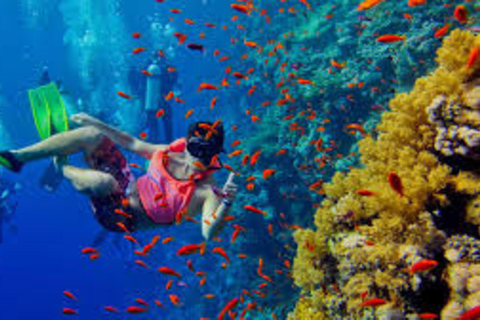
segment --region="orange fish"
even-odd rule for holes
[[[239,298],[236,298],[227,303],[227,304],[221,311],[217,318],[217,320],[224,320],[224,318],[225,314],[226,314],[237,306],[239,302]]]
[[[68,315],[77,315],[78,313],[78,311],[76,311],[70,308],[63,308],[63,314]]]
[[[404,41],[406,38],[406,36],[390,35],[384,35],[377,38],[376,41],[382,43],[391,43],[400,41]]]
[[[398,194],[402,197],[404,196],[404,188],[402,182],[400,178],[396,173],[392,171],[392,172],[389,173],[388,178],[389,183],[392,189]]]
[[[311,9],[311,5],[305,0],[299,0],[300,2],[306,6],[309,11]]]
[[[361,189],[356,191],[357,194],[363,196],[373,196],[377,194],[369,190],[363,189]]]
[[[130,235],[124,235],[124,238],[129,241],[133,243],[137,243],[138,244],[137,240],[133,237]]]
[[[214,85],[207,83],[201,83],[199,87],[198,86],[198,91],[201,92],[203,90],[218,90],[218,87]]]
[[[374,307],[374,308],[381,305],[385,304],[386,302],[385,300],[378,298],[373,298],[368,300],[367,300],[361,303],[359,307],[361,308],[368,307]]]
[[[137,39],[141,37],[141,34],[138,32],[136,32],[132,34],[132,37]]]
[[[185,115],[185,119],[189,118],[193,113],[194,111],[194,109],[191,109],[187,111]]]
[[[147,269],[149,269],[148,265],[146,265],[146,263],[140,260],[136,260],[135,263]]]
[[[163,109],[161,109],[157,111],[156,114],[156,118],[159,118],[163,116],[164,114],[165,116],[165,110]]]
[[[180,9],[170,9],[170,12],[173,13],[178,14],[182,12]]]
[[[408,6],[411,7],[413,7],[425,4],[426,2],[426,0],[409,0],[408,2]]]
[[[187,39],[187,36],[184,34],[177,32],[175,32],[174,35],[178,40],[180,42],[178,43],[179,45],[184,43]]]
[[[263,179],[265,180],[272,176],[276,171],[275,169],[265,169],[263,172]]]
[[[204,297],[208,299],[211,299],[215,297],[215,295],[213,294],[205,294]]]
[[[117,94],[121,97],[127,99],[131,99],[131,96],[130,96],[125,93],[121,91],[118,91]]]
[[[98,253],[98,250],[94,248],[90,247],[89,247],[82,249],[81,253],[82,252],[84,254],[91,254]]]
[[[377,5],[382,2],[384,1],[382,0],[367,0],[359,4],[358,8],[357,6],[357,11],[360,11],[367,10]]]
[[[193,20],[189,19],[185,19],[185,23],[191,25],[195,24],[195,22]]]
[[[236,150],[234,151],[228,155],[229,158],[237,156],[243,153],[243,150]]]
[[[245,5],[235,4],[231,4],[231,8],[242,13],[249,15],[250,13],[250,12],[249,8]]]
[[[145,70],[140,71],[145,75],[148,76],[152,76],[152,73],[149,72]]]
[[[426,259],[424,260],[422,260],[412,265],[409,270],[410,274],[412,274],[422,272],[426,272],[431,270],[438,266],[438,262],[434,260],[430,260]]]
[[[169,295],[169,297],[172,303],[176,306],[178,306],[180,304],[180,300],[177,295],[171,294],[173,295]]]
[[[230,259],[226,253],[223,248],[219,247],[215,247],[212,251],[214,253],[216,253],[220,255],[225,258],[228,263],[230,263]]]
[[[314,85],[314,82],[310,80],[298,78],[297,81],[300,85]]]
[[[142,52],[146,50],[146,48],[142,47],[137,47],[139,48],[135,48],[132,52],[132,54],[137,54]]]
[[[177,277],[181,277],[181,275],[179,273],[172,269],[167,267],[161,267],[157,269],[159,270],[158,271],[166,275],[176,276]]]
[[[471,51],[467,62],[467,70],[468,70],[474,65],[477,60],[479,56],[480,47],[479,46],[475,46]]]
[[[338,68],[345,68],[346,66],[346,62],[340,63],[333,60],[330,61],[332,66]]]
[[[77,300],[77,298],[69,291],[63,291],[63,294],[67,297],[73,300]]]
[[[199,252],[202,248],[203,247],[207,246],[205,245],[207,244],[203,243],[199,245],[198,244],[194,244],[186,245],[181,248],[177,251],[177,255],[181,256],[184,255],[188,255],[193,254]]]
[[[253,206],[249,205],[245,205],[244,208],[244,209],[257,213],[264,215],[268,214],[266,212],[259,209]]]
[[[118,313],[119,311],[119,310],[111,306],[105,306],[104,309],[106,311]]]
[[[261,153],[261,151],[258,151],[256,152],[251,156],[250,161],[250,165],[253,166],[256,164]]]
[[[174,95],[173,91],[171,91],[165,96],[165,100],[167,101],[171,100],[174,96]]]
[[[435,32],[434,37],[437,38],[442,37],[447,33],[450,26],[450,24],[446,24],[445,26],[439,29]]]
[[[172,237],[168,237],[166,238],[161,242],[164,244],[166,244],[172,241],[173,241],[174,238]]]
[[[460,5],[456,7],[454,11],[454,16],[458,22],[459,21],[461,23],[467,23],[468,21],[468,12],[464,5]]]
[[[131,306],[127,308],[127,312],[133,314],[138,314],[147,312],[147,308],[143,308],[136,306]]]

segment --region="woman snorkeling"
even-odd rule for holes
[[[0,152],[0,164],[15,172],[20,172],[25,163],[48,157],[53,157],[57,168],[62,175],[70,181],[76,190],[89,196],[95,217],[104,228],[116,232],[126,232],[149,229],[191,218],[201,213],[201,222],[202,234],[206,240],[212,238],[224,225],[224,218],[236,196],[237,187],[231,174],[222,190],[218,189],[215,181],[211,174],[222,167],[217,155],[223,151],[224,130],[221,122],[196,122],[189,126],[186,138],[181,138],[168,145],[147,143],[108,125],[84,113],[72,115],[72,121],[84,127],[53,135],[47,139],[22,149]],[[135,180],[124,156],[116,146],[116,144],[151,161],[147,173]],[[82,151],[84,158],[90,168],[78,168],[67,163],[67,156]]]

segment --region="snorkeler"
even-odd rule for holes
[[[58,169],[72,184],[76,190],[89,196],[95,218],[105,229],[116,232],[126,232],[149,229],[164,225],[169,225],[184,218],[188,219],[201,213],[201,222],[202,234],[206,240],[212,238],[225,225],[224,218],[236,197],[237,187],[230,177],[222,189],[217,189],[215,181],[211,174],[222,167],[217,155],[223,151],[224,131],[222,123],[197,122],[189,125],[187,137],[179,139],[168,145],[156,145],[139,140],[84,113],[72,115],[70,120],[84,127],[52,135],[47,139],[22,149],[0,152],[0,164],[15,172],[20,172],[25,163],[52,156]],[[124,156],[116,146],[116,144],[151,161],[147,173],[135,180]],[[84,155],[84,159],[90,168],[80,168],[67,164],[67,156],[82,151]]]

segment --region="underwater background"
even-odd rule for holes
[[[477,319],[480,315],[480,68],[479,3],[474,1],[414,0],[389,1],[309,0],[228,1],[224,0],[2,0],[0,4],[0,149],[17,149],[39,141],[27,92],[51,80],[57,82],[69,116],[83,111],[148,142],[167,143],[184,136],[190,122],[223,120],[226,130],[225,153],[220,157],[228,167],[215,175],[221,186],[232,170],[241,189],[230,214],[236,217],[218,237],[208,242],[205,255],[178,256],[176,251],[185,245],[204,242],[198,223],[188,221],[166,228],[132,233],[140,245],[132,244],[119,234],[105,232],[94,218],[87,197],[77,193],[65,180],[53,194],[38,183],[50,161],[46,159],[27,165],[19,175],[0,168],[0,319],[202,319],[216,319],[229,302],[235,305],[225,319]],[[144,160],[124,152],[136,176],[143,175]],[[169,278],[156,270],[163,265],[174,269],[183,275],[166,288]],[[157,236],[161,238],[146,257],[135,253]],[[101,255],[94,260],[81,249],[93,246]],[[71,157],[72,164],[84,167],[81,154]],[[162,79],[153,86],[153,100],[147,93],[151,79]],[[135,305],[146,311],[137,315],[126,310]],[[213,251],[222,246],[230,261]],[[212,84],[216,89],[199,90],[200,83]],[[154,64],[161,74],[149,74]],[[176,295],[181,303],[174,303],[170,295]],[[245,206],[262,209],[262,215]],[[191,260],[194,272],[186,264]]]

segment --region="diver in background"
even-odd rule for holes
[[[56,134],[40,142],[22,149],[0,152],[0,164],[15,172],[20,172],[25,163],[48,157],[55,157],[58,170],[72,183],[76,190],[89,196],[95,217],[104,228],[116,232],[127,232],[153,228],[163,225],[170,225],[182,219],[184,215],[193,217],[201,213],[202,217],[201,222],[202,234],[207,240],[214,236],[225,224],[224,218],[236,196],[237,189],[232,173],[222,190],[218,189],[215,181],[211,174],[222,167],[217,155],[223,151],[224,133],[223,125],[219,120],[213,124],[208,122],[196,122],[189,126],[186,138],[178,139],[169,145],[148,143],[131,136],[86,114],[77,114],[71,117],[72,121],[84,127]],[[123,154],[117,149],[116,144],[151,161],[147,172],[136,181]],[[85,159],[90,168],[80,168],[64,163],[66,156],[82,151]]]
[[[12,233],[17,233],[18,229],[16,225],[13,220],[15,216],[17,204],[18,203],[11,198],[16,194],[14,193],[22,187],[18,183],[14,184],[10,182],[4,180],[0,180],[0,244],[3,243],[3,238],[4,230],[7,225]]]
[[[167,141],[173,141],[173,125],[172,112],[170,104],[164,97],[177,86],[177,80],[178,78],[176,72],[170,72],[168,71],[171,66],[167,64],[164,60],[158,58],[148,67],[147,71],[150,72],[151,76],[147,77],[146,92],[144,104],[146,115],[146,129],[150,136],[154,140],[160,140],[159,120],[156,115],[158,110],[163,109],[166,111],[162,118],[163,126],[163,139]]]

